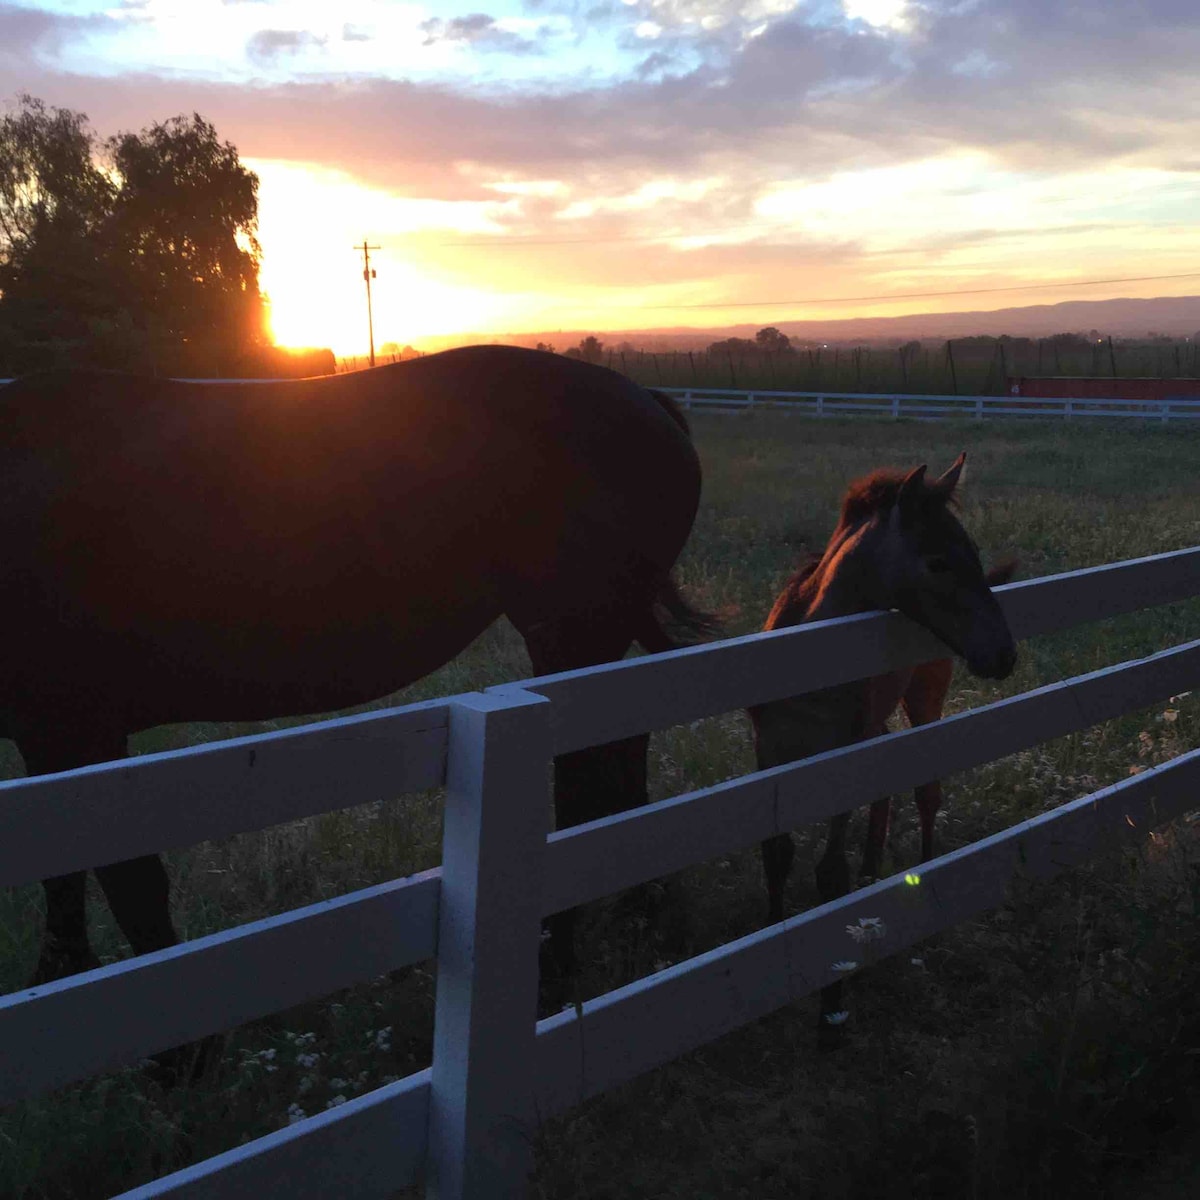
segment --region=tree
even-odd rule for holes
[[[758,331],[755,336],[755,344],[757,349],[766,353],[777,353],[789,351],[791,348],[789,336],[783,334],[775,327],[766,327]]]
[[[0,359],[0,370],[22,370],[65,362],[206,374],[240,367],[265,341],[264,305],[258,289],[257,178],[240,163],[236,150],[197,114],[172,119],[134,134],[125,132],[99,145],[84,114],[48,106],[25,94],[14,111],[0,118]]]
[[[8,345],[36,343],[46,345],[86,338],[90,322],[102,316],[109,307],[103,255],[96,252],[116,189],[94,161],[95,139],[84,114],[48,107],[41,101],[23,93],[16,109],[0,118],[0,335]]]
[[[257,176],[241,164],[235,146],[219,140],[214,127],[197,114],[152,125],[139,134],[123,133],[105,143],[120,184],[113,209],[112,226],[116,273],[124,288],[125,307],[141,316],[153,343],[177,354],[187,345],[186,358],[226,357],[257,347],[264,339],[264,306],[258,287],[260,248],[257,239]]]
[[[603,357],[603,343],[593,335],[589,335],[580,341],[578,347],[567,349],[566,357],[581,359],[587,362],[600,363]]]
[[[706,353],[711,356],[731,356],[735,354],[743,355],[757,352],[759,348],[756,342],[749,339],[733,337],[712,343],[706,348]]]

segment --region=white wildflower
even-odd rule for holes
[[[338,1094],[333,1097],[326,1103],[325,1108],[327,1110],[346,1103],[347,1097],[343,1094]]]
[[[856,925],[852,924],[845,927],[848,935],[856,942],[860,944],[875,940],[880,940],[886,936],[886,926],[879,917],[862,917]]]
[[[320,1059],[320,1054],[316,1052],[310,1053],[302,1053],[297,1055],[295,1060],[297,1065],[306,1069],[310,1069],[316,1066]]]
[[[833,963],[830,969],[836,972],[843,973],[855,970],[859,965],[856,961],[848,960]]]
[[[288,1124],[292,1125],[307,1118],[307,1112],[296,1103],[292,1103],[287,1110]]]
[[[846,1022],[850,1016],[849,1011],[839,1011],[841,1012],[826,1013],[823,1018],[826,1024],[837,1026]]]

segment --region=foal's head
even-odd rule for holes
[[[907,473],[878,471],[852,487],[843,505],[843,525],[870,519],[874,526],[874,549],[880,600],[932,631],[964,659],[974,675],[1002,679],[1010,673],[1016,660],[1016,648],[1001,608],[992,594],[976,548],[953,511],[953,498],[965,461],[965,453],[937,480],[928,481],[924,464]]]

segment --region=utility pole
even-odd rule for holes
[[[380,246],[370,245],[364,240],[363,245],[353,247],[357,251],[361,250],[364,260],[363,276],[366,286],[368,315],[370,355],[369,364],[373,369],[375,365],[375,359],[371,294],[371,281],[376,275],[375,270],[370,267],[369,252],[373,249],[378,250]]]

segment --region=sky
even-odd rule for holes
[[[198,111],[258,175],[262,279],[279,341],[361,354],[368,339],[360,244],[372,244],[375,341],[425,346],[440,338],[487,339],[520,332],[700,327],[972,309],[1120,296],[1192,295],[1200,291],[1200,6],[1193,0],[794,0],[267,0],[0,0],[0,107],[24,92],[86,114],[100,137]]]

